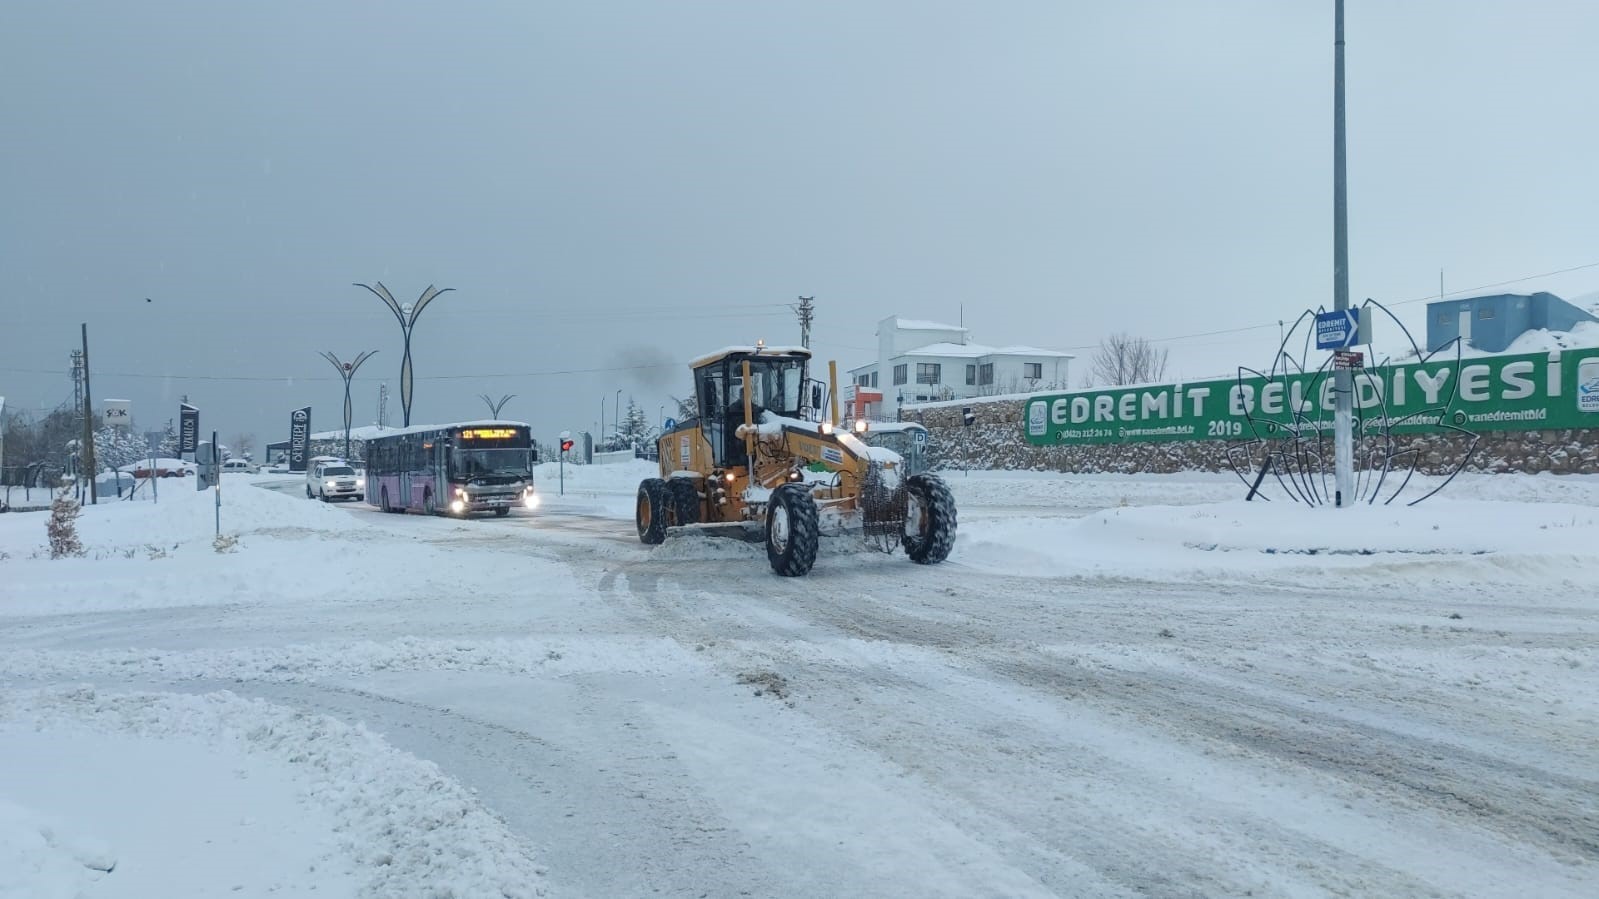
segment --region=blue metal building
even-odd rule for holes
[[[1524,332],[1536,330],[1568,331],[1578,323],[1599,321],[1594,316],[1546,291],[1529,295],[1505,294],[1436,301],[1428,304],[1427,347],[1429,351],[1437,350],[1460,336],[1473,348],[1489,352],[1501,352]]]

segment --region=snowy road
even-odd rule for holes
[[[0,619],[0,676],[10,692],[91,682],[98,691],[209,695],[219,691],[360,725],[472,791],[545,870],[538,886],[557,896],[1592,896],[1599,893],[1599,682],[1593,564],[1516,587],[1508,560],[1480,586],[1408,558],[1382,562],[1350,578],[1232,575],[1208,562],[1180,576],[1162,568],[1049,575],[982,556],[984,527],[1063,527],[1094,502],[1025,502],[1026,488],[959,485],[972,549],[933,569],[870,553],[834,552],[805,580],[772,577],[759,546],[686,538],[649,551],[633,539],[623,490],[572,495],[537,516],[463,522],[338,509],[368,527],[297,541],[318,572],[337,571],[351,589],[239,592],[210,603],[135,602],[103,610],[38,608]],[[418,575],[406,582],[373,569],[414,557]],[[1197,483],[1183,501],[1202,503],[1230,485]]]

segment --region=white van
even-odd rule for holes
[[[242,459],[229,459],[222,463],[221,468],[222,472],[255,473],[257,470],[256,466],[248,460]]]
[[[308,498],[319,498],[326,503],[337,499],[351,499],[359,501],[365,498],[364,481],[357,477],[355,470],[349,463],[335,457],[315,457],[307,462],[307,480],[306,491]]]

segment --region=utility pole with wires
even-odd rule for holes
[[[377,414],[377,426],[381,429],[387,428],[387,414],[386,412],[388,393],[386,382],[380,384]]]
[[[82,325],[82,407],[84,415],[82,448],[84,462],[82,467],[88,478],[89,495],[91,504],[97,504],[97,487],[95,482],[96,466],[93,429],[94,423],[90,386],[89,363],[87,343],[87,325],[85,321]]]
[[[71,360],[71,376],[73,384],[73,420],[75,428],[81,437],[85,410],[84,395],[84,382],[85,374],[83,350],[72,350],[70,354]],[[74,477],[74,497],[81,502],[83,494],[82,468],[84,456],[81,444],[77,452],[70,457]]]
[[[810,347],[810,339],[811,327],[814,320],[814,307],[813,303],[814,297],[799,296],[799,305],[793,307],[797,313],[801,329],[801,346],[806,348]]]

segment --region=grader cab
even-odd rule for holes
[[[646,544],[660,544],[670,531],[693,529],[722,534],[728,530],[763,540],[772,569],[781,576],[801,576],[812,570],[822,536],[856,535],[885,552],[902,547],[911,561],[935,564],[947,558],[956,535],[956,507],[948,487],[933,473],[906,474],[902,456],[886,448],[869,446],[860,436],[870,425],[857,421],[855,434],[837,425],[836,382],[825,385],[808,377],[810,350],[757,345],[726,348],[692,362],[697,415],[659,437],[660,477],[643,480],[638,490],[636,520],[639,537]],[[824,396],[831,401],[831,411],[824,413]]]

